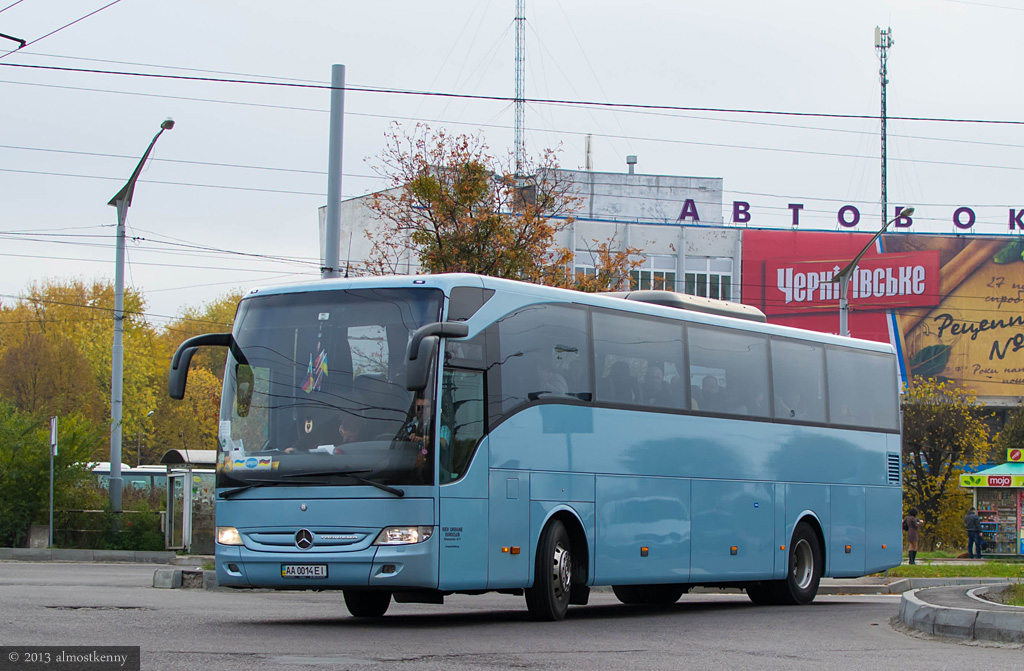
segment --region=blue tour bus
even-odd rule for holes
[[[253,291],[239,303],[233,333],[200,335],[183,342],[172,360],[170,395],[183,396],[189,361],[199,345],[229,348],[220,420],[216,510],[218,583],[237,588],[340,589],[353,616],[381,617],[392,602],[442,603],[445,594],[493,591],[525,595],[528,609],[536,619],[561,620],[569,604],[586,604],[592,585],[610,586],[624,603],[666,604],[696,585],[739,586],[758,604],[804,604],[814,599],[821,576],[857,577],[897,566],[901,559],[900,419],[895,355],[888,345],[770,325],[756,308],[664,292],[595,295],[466,274],[333,280]]]

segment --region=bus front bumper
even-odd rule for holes
[[[215,553],[216,576],[219,585],[236,588],[314,589],[374,588],[395,590],[414,589],[436,589],[438,585],[437,535],[424,542],[409,545],[373,546],[352,552],[286,553],[254,551],[242,546],[217,545]]]

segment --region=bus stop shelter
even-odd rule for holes
[[[173,449],[166,451],[159,463],[167,467],[167,490],[165,538],[165,547],[170,550],[179,550],[194,554],[214,554],[215,519],[214,514],[216,450],[201,450]]]

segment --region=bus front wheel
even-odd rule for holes
[[[355,617],[378,618],[383,616],[387,611],[391,601],[391,593],[386,591],[354,590],[346,589],[343,593],[347,609]]]
[[[571,589],[573,560],[569,535],[562,522],[553,519],[543,530],[538,545],[534,583],[525,593],[528,610],[534,619],[544,621],[555,621],[563,619],[569,606]]]

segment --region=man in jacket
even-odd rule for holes
[[[970,558],[981,559],[982,534],[980,517],[977,515],[975,507],[971,507],[965,518],[965,523],[968,539],[968,554]]]

